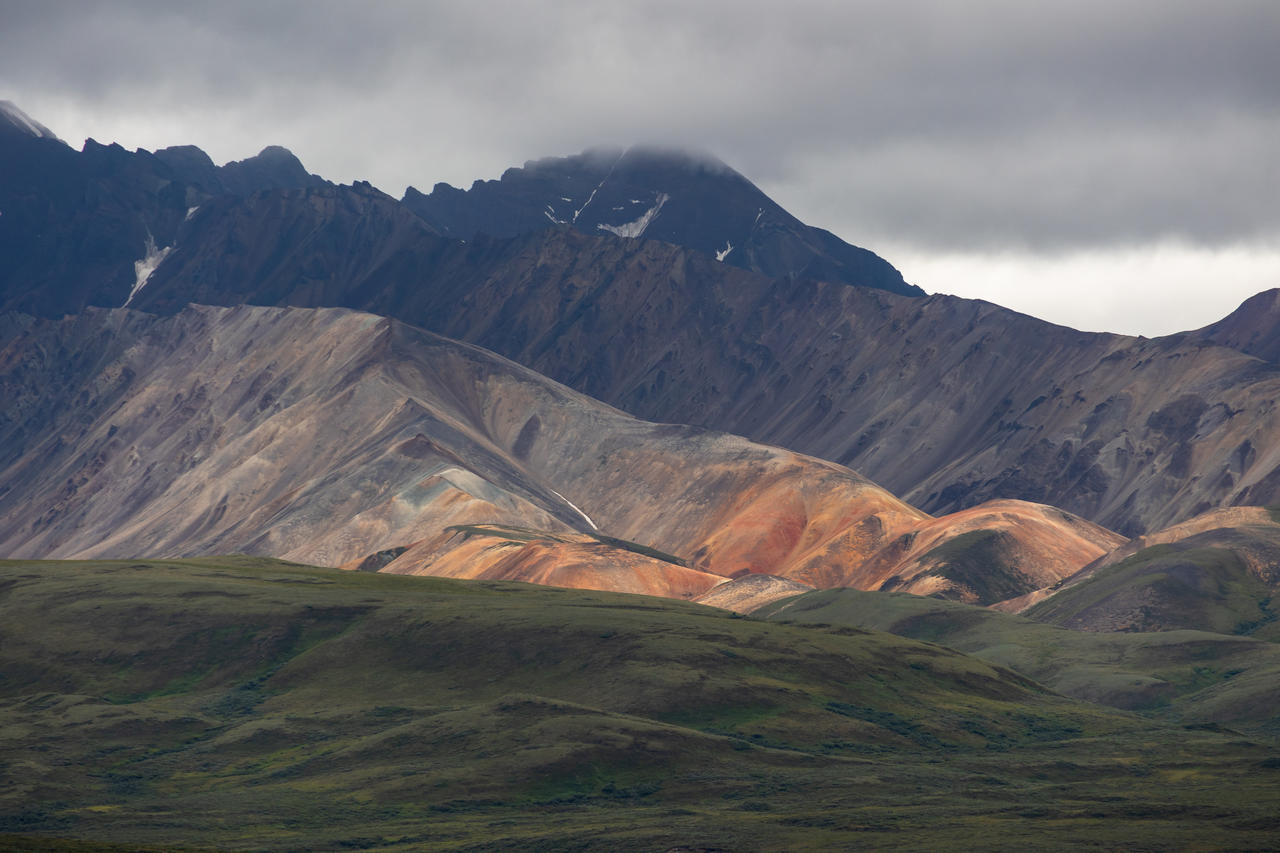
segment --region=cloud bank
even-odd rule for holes
[[[335,180],[367,179],[392,193],[442,180],[462,186],[538,156],[570,154],[593,146],[650,143],[711,150],[801,217],[896,260],[888,247],[935,259],[1019,257],[1032,264],[1091,254],[1101,259],[1177,244],[1198,257],[1250,259],[1248,280],[1265,280],[1280,240],[1280,85],[1280,5],[1269,0],[1072,2],[765,2],[500,3],[283,1],[270,3],[50,2],[9,1],[0,30],[0,93],[74,144],[87,135],[136,147],[197,143],[221,162],[253,154],[267,144],[287,145],[313,170]],[[919,282],[928,289],[963,291],[965,282]]]

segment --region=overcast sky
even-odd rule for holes
[[[541,3],[297,0],[212,3],[4,0],[0,5],[0,93],[76,147],[87,137],[148,149],[197,143],[219,162],[251,156],[267,144],[285,144],[314,172],[341,183],[365,178],[393,195],[445,181],[463,187],[532,158],[640,142],[682,145],[714,152],[802,219],[882,254],[925,290],[984,298],[1069,326],[1152,335],[1205,325],[1260,289],[1280,286],[1280,1],[1248,0],[819,2],[549,0]]]

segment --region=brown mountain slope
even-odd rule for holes
[[[934,520],[842,466],[698,428],[641,422],[489,353],[383,318],[341,310],[194,307],[167,319],[123,309],[13,324],[12,338],[0,352],[0,390],[9,402],[0,419],[0,553],[18,557],[159,556],[244,551],[358,569],[508,579],[685,597],[703,594],[728,578],[767,573],[811,586],[900,587],[985,603],[1059,580],[1119,542],[1118,538],[1064,512],[1009,501]]]
[[[714,427],[850,465],[931,512],[950,512],[1001,497],[1052,504],[1131,536],[1165,526],[1216,506],[1280,501],[1280,426],[1271,402],[1280,396],[1280,367],[1187,334],[1152,340],[1076,332],[977,301],[941,296],[912,298],[841,285],[767,278],[715,262],[714,257],[656,242],[590,236],[564,229],[507,240],[449,244],[413,227],[387,198],[336,187],[231,198],[199,215],[136,301],[139,306],[175,311],[187,302],[341,305],[387,314],[494,350],[570,386],[645,418]],[[358,270],[322,238],[331,230],[362,233]],[[272,252],[255,251],[244,235],[273,234]]]
[[[606,580],[607,587],[691,596],[708,588],[719,576],[826,558],[833,563],[859,560],[927,517],[846,468],[706,430],[641,422],[486,352],[374,316],[341,310],[191,308],[169,319],[125,310],[101,311],[27,325],[0,352],[0,389],[7,401],[0,424],[0,554],[43,557],[168,555],[246,551],[335,566],[378,552],[438,541],[449,525],[485,523],[521,527],[559,535],[596,530],[685,558],[690,568],[628,554],[635,572],[660,576],[642,582]],[[493,576],[555,582],[605,575],[593,544],[570,539],[556,544],[554,559],[525,547],[518,572],[508,563]],[[447,552],[467,541],[449,532],[440,545],[441,571],[449,574]]]
[[[439,533],[413,545],[380,570],[388,573],[427,575],[466,579],[513,580],[573,588],[601,590],[691,599],[728,581],[725,577],[680,565],[673,556],[663,559],[630,548],[613,545],[585,534],[558,534],[485,525],[468,525],[445,528]]]
[[[771,603],[811,591],[813,587],[788,579],[770,575],[750,574],[718,585],[694,598],[694,602],[742,613],[749,613]]]
[[[1057,583],[1126,541],[1122,536],[1053,507],[1017,501],[995,501],[925,522],[861,566],[857,581],[841,585],[865,589],[895,590],[927,595],[931,594],[977,604],[991,604]]]

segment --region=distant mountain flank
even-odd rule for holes
[[[133,303],[144,310],[177,311],[188,303],[339,305],[391,316],[494,351],[644,419],[716,428],[848,465],[929,512],[948,513],[1005,497],[1053,505],[1132,537],[1222,505],[1280,501],[1280,425],[1263,402],[1279,393],[1280,366],[1186,333],[1156,339],[1078,332],[979,301],[946,296],[904,297],[879,290],[761,276],[668,243],[619,239],[560,228],[504,239],[480,236],[465,243],[435,236],[429,225],[374,189],[337,187],[273,192],[211,204]]]
[[[0,135],[21,135],[54,140],[58,140],[57,136],[48,128],[33,119],[9,100],[0,100]]]
[[[506,171],[498,181],[476,181],[467,192],[439,183],[426,195],[410,186],[402,202],[444,235],[468,240],[482,233],[503,239],[563,225],[588,233],[658,240],[712,255],[721,262],[774,277],[809,278],[875,288],[905,295],[923,295],[922,289],[906,283],[897,269],[870,251],[847,244],[829,232],[801,223],[743,176],[711,155],[650,146],[638,146],[627,149],[594,149],[575,156],[538,160]]]

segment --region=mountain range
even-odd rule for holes
[[[443,184],[395,198],[366,183],[331,184],[279,146],[220,167],[194,145],[137,152],[88,140],[78,152],[11,103],[0,101],[0,559],[0,609],[12,606],[0,700],[19,725],[44,732],[33,702],[110,729],[117,704],[193,739],[169,744],[187,779],[207,772],[184,744],[231,738],[313,756],[287,772],[351,793],[323,769],[330,761],[405,797],[381,739],[380,714],[473,743],[440,713],[494,721],[519,707],[526,748],[545,736],[574,760],[523,756],[520,770],[600,797],[606,766],[610,789],[652,783],[646,744],[661,736],[691,739],[728,773],[750,773],[704,738],[739,738],[785,765],[908,749],[1027,749],[1042,736],[1077,750],[1080,731],[1139,733],[1148,722],[1274,740],[1280,571],[1280,380],[1280,290],[1263,292],[1208,327],[1152,339],[1070,330],[982,301],[923,293],[882,258],[797,219],[713,155],[645,146],[536,160],[463,190]],[[430,659],[370,664],[394,685],[381,705],[351,697],[335,751],[314,753],[297,702],[343,691],[332,679],[344,652],[375,656],[384,635],[395,648],[430,647]],[[70,627],[66,644],[31,633],[41,606],[73,626],[53,590],[62,579],[112,639],[98,653]],[[862,653],[879,662],[863,700],[814,672]],[[615,746],[569,745],[551,730],[584,702]],[[0,829],[51,831],[63,817],[21,816],[34,794],[0,788]],[[571,652],[549,632],[541,606],[590,615]],[[304,612],[276,594],[284,584],[334,585],[364,600],[309,599]],[[617,656],[591,644],[614,636],[598,614],[615,607],[637,619]],[[887,658],[939,655],[930,689]],[[393,593],[433,612],[442,640],[399,612]],[[426,692],[404,689],[398,667],[450,675]],[[925,694],[962,715],[918,718],[903,709]],[[632,696],[613,665],[661,686],[661,697]],[[556,669],[573,689],[511,668],[516,658]],[[534,599],[511,581],[587,591]],[[128,580],[131,611],[110,602],[113,572]],[[601,603],[613,592],[693,602]],[[474,656],[483,678],[453,671],[452,655]],[[82,747],[64,762],[114,773]],[[653,631],[655,625],[681,625],[678,651]],[[436,591],[463,608],[449,615],[426,602]],[[56,796],[67,800],[77,781],[59,774]],[[162,649],[161,612],[179,639]],[[726,610],[751,617],[725,634]],[[543,803],[520,784],[502,795]],[[227,655],[248,655],[262,666],[229,666]],[[187,595],[221,605],[184,610]]]
[[[1271,504],[1280,485],[1280,426],[1274,422],[1280,377],[1266,345],[1275,299],[1265,294],[1203,330],[1154,339],[1076,332],[978,301],[921,294],[880,258],[797,221],[742,176],[709,155],[642,147],[539,160],[463,191],[443,185],[396,200],[367,184],[333,185],[312,174],[281,147],[220,167],[194,146],[134,152],[89,141],[78,153],[10,103],[0,113],[6,170],[0,185],[0,246],[5,250],[6,368],[5,543],[16,555],[181,554],[236,548],[338,565],[396,549],[416,548],[417,566],[445,564],[424,542],[455,517],[377,527],[381,535],[307,531],[310,550],[297,550],[273,504],[179,501],[173,477],[188,476],[194,491],[221,480],[195,468],[226,451],[225,466],[243,466],[259,444],[224,449],[232,423],[255,423],[227,394],[266,393],[255,405],[270,415],[284,390],[318,408],[342,407],[372,387],[357,376],[398,374],[397,358],[428,362],[437,356],[415,351],[407,325],[366,339],[330,321],[284,314],[192,314],[188,304],[353,308],[483,347],[534,370],[524,381],[554,380],[644,419],[725,432],[817,457],[880,485],[918,521],[941,512],[930,546],[982,529],[1005,538],[1000,564],[1020,578],[977,594],[972,580],[942,586],[986,604],[1049,587],[1123,542],[1223,506]],[[751,544],[730,546],[751,558],[712,557],[735,515],[717,502],[744,502],[741,483],[701,500],[709,516],[697,533],[674,535],[648,509],[621,509],[627,497],[605,494],[565,466],[577,424],[543,436],[560,454],[511,498],[532,511],[463,519],[557,533],[588,530],[555,494],[577,494],[613,537],[645,543],[719,577],[746,570],[827,586],[891,587],[905,582],[880,546],[909,531],[880,518],[878,534],[822,562],[812,549],[879,510],[842,512],[830,530],[813,525],[825,510],[778,513]],[[425,427],[429,451],[508,491],[541,424],[563,416],[538,412],[528,433],[496,440],[489,423],[463,447]],[[393,385],[338,420],[376,435],[416,406],[438,421],[440,403],[492,392]],[[281,493],[308,495],[291,513],[332,503],[327,490],[375,464],[372,457],[350,460],[350,474],[316,468],[276,475]],[[1010,525],[988,501],[1047,503],[1067,512],[1053,518],[1015,503],[1003,516],[1059,530],[1066,559],[1029,558],[1030,533],[1008,546]],[[162,509],[151,523],[131,513],[146,493],[118,465],[145,456],[156,484],[185,510]],[[141,441],[147,419],[164,412],[186,442]],[[388,486],[349,504],[354,515],[373,512],[395,489]],[[476,412],[508,402],[484,400],[445,420],[478,424]],[[339,362],[310,350],[328,337],[351,354]],[[97,426],[74,435],[56,424],[70,416]],[[96,477],[128,501],[94,499]],[[221,334],[245,337],[236,354],[220,351]],[[31,477],[30,466],[62,465],[56,478]],[[96,423],[107,405],[120,407],[119,424]],[[162,525],[164,533],[132,540],[126,531]],[[898,543],[894,552],[923,558],[929,549]],[[154,397],[165,385],[178,385],[164,407]],[[681,506],[680,485],[658,503]],[[305,348],[275,349],[302,334]],[[107,514],[95,524],[69,511]],[[136,318],[95,307],[150,312]],[[408,482],[416,471],[378,475]],[[216,535],[200,514],[218,514]]]

